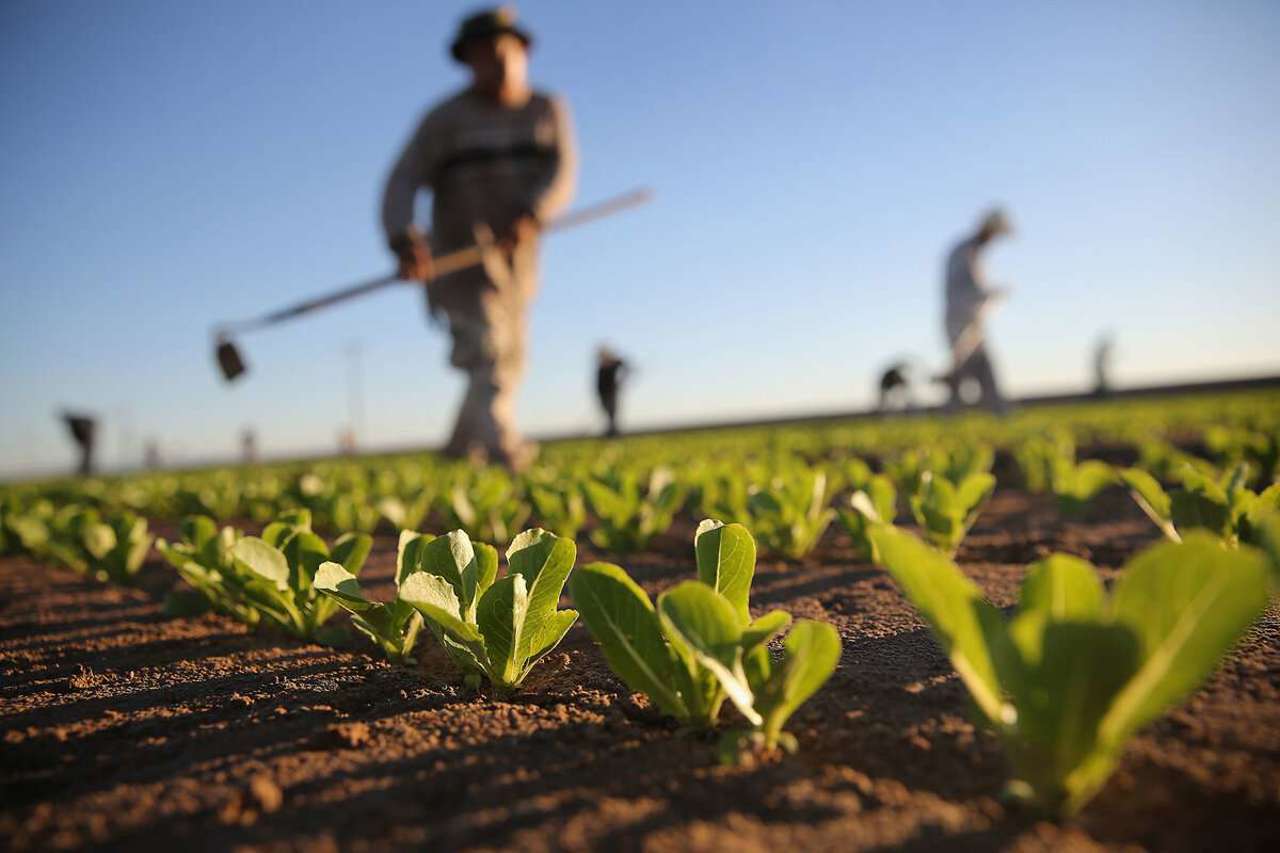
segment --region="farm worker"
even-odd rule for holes
[[[993,367],[985,346],[984,320],[989,308],[1008,294],[1006,289],[993,287],[988,284],[980,263],[982,252],[995,238],[1012,233],[1011,223],[1003,211],[996,209],[984,214],[975,233],[961,241],[950,253],[946,264],[945,281],[945,329],[951,352],[951,370],[937,379],[949,386],[949,407],[961,403],[960,387],[967,380],[976,380],[981,392],[980,403],[999,413],[1007,411],[1007,405],[999,389]]]
[[[514,422],[515,393],[524,370],[528,308],[537,288],[540,227],[568,204],[574,192],[577,157],[567,108],[561,98],[531,89],[527,79],[527,54],[533,40],[508,6],[478,13],[463,20],[450,48],[451,56],[470,70],[470,85],[428,110],[397,160],[385,187],[382,209],[383,228],[403,278],[426,282],[427,306],[433,321],[448,323],[452,338],[451,364],[468,375],[468,384],[451,438],[442,452],[455,457],[482,457],[517,471],[530,462],[536,448],[522,439]],[[434,278],[432,257],[477,243],[494,245],[482,265]],[[424,235],[413,223],[415,196],[423,188],[433,193],[430,235]]]
[[[603,345],[598,348],[597,357],[596,386],[600,404],[606,416],[607,422],[606,437],[616,437],[619,433],[617,422],[617,408],[620,389],[630,371],[629,365],[608,347]]]
[[[71,412],[64,412],[61,416],[79,452],[79,460],[76,470],[80,476],[91,476],[94,472],[94,455],[97,426],[96,418],[87,414]]]

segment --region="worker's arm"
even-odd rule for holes
[[[397,257],[400,277],[409,280],[428,281],[433,275],[431,254],[425,236],[413,221],[415,201],[418,191],[429,187],[434,168],[434,149],[432,143],[432,117],[429,113],[419,125],[399,156],[386,182],[382,203],[382,223],[388,244]]]
[[[576,142],[571,119],[567,105],[561,97],[552,97],[551,102],[555,131],[555,152],[554,161],[545,178],[535,189],[529,204],[529,212],[539,224],[545,224],[564,210],[569,204],[575,192],[578,168]]]

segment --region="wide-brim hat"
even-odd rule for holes
[[[515,10],[507,5],[469,15],[461,23],[457,33],[450,46],[450,53],[457,62],[465,62],[463,52],[466,44],[476,39],[489,38],[504,34],[509,34],[519,38],[527,49],[531,47],[533,42],[532,35],[517,23]]]

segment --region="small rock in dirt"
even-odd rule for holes
[[[347,722],[331,726],[329,730],[333,738],[340,744],[349,748],[358,748],[371,740],[371,733],[368,725],[362,722]]]
[[[283,802],[283,794],[281,790],[271,777],[265,774],[258,774],[251,778],[249,785],[249,791],[264,813],[272,813],[278,810]]]

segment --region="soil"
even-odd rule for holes
[[[173,574],[158,562],[147,566],[141,589],[106,586],[20,558],[0,560],[0,834],[8,848],[257,849],[785,850],[790,849],[1280,849],[1280,610],[1271,608],[1202,691],[1133,741],[1118,772],[1080,818],[1062,823],[1044,821],[1001,802],[1005,767],[997,741],[971,723],[965,690],[888,575],[853,557],[847,537],[833,529],[815,554],[798,564],[762,559],[754,585],[753,611],[778,607],[837,625],[845,648],[834,678],[792,719],[801,751],[733,768],[717,764],[715,739],[680,732],[614,679],[581,624],[512,698],[463,689],[448,661],[429,645],[415,668],[390,666],[358,638],[339,650],[254,632],[222,616],[168,619],[160,603]],[[1089,557],[1111,578],[1129,555],[1157,538],[1151,525],[1121,493],[1103,495],[1080,519],[1062,521],[1050,499],[999,491],[957,556],[964,568],[1000,606],[1013,603],[1026,563],[1055,549]],[[615,557],[653,593],[692,573],[692,519],[684,519],[642,556]],[[380,535],[364,577],[373,593],[390,596],[395,539]],[[598,557],[583,546],[579,563]]]

